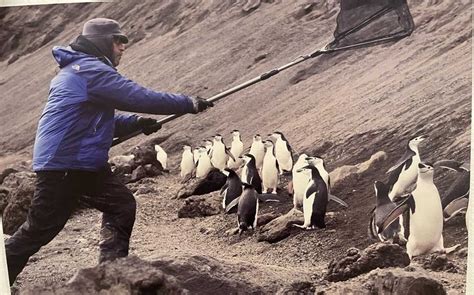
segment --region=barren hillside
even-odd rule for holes
[[[422,159],[432,161],[443,157],[469,162],[471,118],[472,49],[471,1],[443,0],[407,0],[416,25],[412,35],[395,43],[325,55],[303,63],[220,101],[210,110],[198,115],[188,115],[166,124],[157,136],[172,135],[160,145],[170,154],[171,175],[153,180],[154,193],[141,201],[142,206],[134,233],[134,253],[145,258],[158,254],[197,253],[228,259],[252,259],[265,265],[290,266],[314,266],[318,269],[325,268],[329,259],[351,247],[365,247],[371,243],[366,236],[367,215],[373,205],[373,181],[386,179],[385,172],[401,155],[408,139],[420,133],[429,137],[420,147]],[[53,5],[17,8],[0,8],[0,127],[0,170],[21,160],[30,160],[37,123],[48,94],[49,82],[58,68],[51,55],[52,46],[65,45],[80,32],[83,21],[95,17],[111,17],[121,22],[131,41],[119,68],[120,72],[133,80],[155,89],[209,97],[293,60],[320,47],[331,40],[339,5],[336,0],[320,1],[305,0],[289,1],[155,1],[147,0],[97,4]],[[337,193],[351,205],[346,211],[331,205],[336,214],[330,228],[338,233],[300,233],[275,245],[259,244],[253,237],[240,240],[218,233],[236,223],[233,217],[215,216],[196,220],[176,219],[177,200],[166,202],[177,189],[177,169],[182,143],[195,145],[217,133],[223,134],[227,143],[231,140],[230,131],[240,129],[245,146],[249,146],[254,133],[267,134],[277,130],[285,134],[295,151],[323,155],[330,171],[342,165],[355,164],[366,160],[377,151],[385,151],[389,156],[383,168],[341,188]],[[72,256],[79,267],[92,266],[97,249],[98,228],[88,228],[86,223],[100,220],[95,211],[73,217],[72,224],[55,241],[40,252],[34,267],[26,269],[21,278],[22,286],[29,286],[35,281],[41,283],[64,281],[74,274],[74,269],[55,268],[50,265],[64,264]],[[467,232],[460,218],[448,226],[447,244],[462,243],[465,247]],[[120,154],[153,138],[142,135],[111,149],[112,155]],[[85,231],[80,249],[54,252]],[[319,252],[310,258],[299,250],[314,247],[314,234],[322,241]],[[460,291],[464,287],[463,272],[450,287]],[[213,227],[217,232],[203,235],[199,229]],[[228,245],[238,245],[238,250],[226,251]],[[440,189],[450,184],[438,179]],[[174,234],[180,227],[187,231],[180,235]],[[180,245],[180,250],[169,250]],[[170,223],[169,231],[163,229]]]

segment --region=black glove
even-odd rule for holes
[[[139,117],[137,120],[136,125],[137,123],[137,128],[142,130],[142,131],[145,135],[149,135],[161,129],[162,125],[158,123],[157,124],[157,120],[150,118]]]
[[[210,107],[213,107],[214,105],[213,103],[202,98],[198,96],[192,98],[193,104],[193,108],[194,108],[192,113],[196,114],[205,110]]]

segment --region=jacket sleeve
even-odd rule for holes
[[[137,130],[136,125],[136,124],[138,117],[137,115],[125,114],[116,114],[114,117],[114,122],[115,126],[114,133],[114,137],[121,137],[132,133],[136,131]]]
[[[103,67],[91,72],[87,80],[89,81],[88,90],[89,99],[96,103],[102,104],[123,111],[164,115],[191,113],[193,110],[193,104],[191,98],[185,95],[154,91],[144,87],[126,78],[111,68],[104,69]]]

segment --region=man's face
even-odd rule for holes
[[[113,61],[112,61],[115,67],[116,67],[119,65],[122,55],[126,48],[125,44],[123,43],[118,39],[115,39],[114,37],[113,46]]]

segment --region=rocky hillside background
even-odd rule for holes
[[[400,156],[408,139],[421,133],[429,137],[420,147],[422,159],[432,162],[441,158],[469,161],[470,147],[472,74],[471,2],[448,0],[408,0],[416,26],[412,35],[395,43],[325,55],[303,63],[220,101],[210,111],[197,115],[187,115],[165,125],[158,135],[146,137],[142,135],[113,148],[110,155],[122,154],[155,138],[170,155],[171,172],[148,185],[166,187],[166,191],[154,189],[153,195],[171,196],[179,189],[176,177],[182,144],[200,145],[202,140],[220,132],[230,144],[230,131],[240,129],[245,146],[250,146],[252,136],[257,133],[265,135],[277,130],[285,134],[295,151],[324,156],[329,171],[341,166],[361,163],[380,150],[388,155],[379,169],[347,182],[339,188],[338,195],[349,203],[350,208],[343,211],[335,205],[334,237],[329,233],[315,234],[324,242],[320,247],[326,254],[311,256],[320,268],[325,267],[333,255],[340,254],[352,246],[365,247],[371,243],[366,236],[367,215],[373,205],[373,180],[386,180],[385,172]],[[339,6],[338,1],[282,0],[252,1],[151,1],[145,0],[95,4],[53,5],[28,7],[0,8],[0,142],[0,170],[24,161],[29,164],[37,123],[47,98],[49,82],[58,69],[51,55],[52,46],[65,45],[80,33],[83,21],[96,17],[110,17],[121,22],[131,41],[119,67],[120,72],[131,79],[154,89],[209,97],[293,60],[322,46],[331,39]],[[246,257],[267,265],[288,266],[308,257],[300,253],[297,245],[315,247],[312,233],[302,233],[278,246],[263,246],[255,240],[235,241],[216,233],[205,236],[211,240],[203,241],[191,222],[176,219],[176,212],[172,211],[170,219],[176,228],[189,229],[188,243],[201,246],[184,248],[220,258],[239,260],[224,251],[226,245],[240,243],[253,249]],[[50,282],[47,275],[53,271],[48,264],[67,261],[62,250],[57,259],[53,257],[58,245],[54,243],[39,254],[35,272],[26,270],[23,280],[25,286],[37,279],[45,284]],[[465,246],[467,233],[462,219],[454,223],[447,244],[461,243]],[[78,226],[88,220],[99,220],[95,213],[86,213],[86,217],[79,215],[72,221],[81,229],[66,231],[56,243],[67,241],[69,236],[85,230]],[[232,218],[223,220],[220,216],[201,219],[203,229],[222,221],[230,228]],[[147,225],[158,226],[147,219],[136,227],[135,234],[148,236],[150,229]],[[161,199],[155,203],[147,199],[144,203],[159,210],[174,210]],[[61,268],[51,281],[64,281],[75,273]],[[92,266],[93,251],[80,254],[87,262],[77,262],[78,267]],[[298,251],[295,258],[280,259],[277,251]],[[217,254],[206,250],[206,242],[218,247]],[[171,248],[182,241],[176,237],[165,244]],[[463,290],[462,271],[454,289]],[[142,245],[137,242],[135,253],[144,258]],[[437,177],[440,190],[450,184]],[[96,242],[89,240],[84,243],[96,250]],[[257,258],[267,251],[271,254],[266,258]]]

